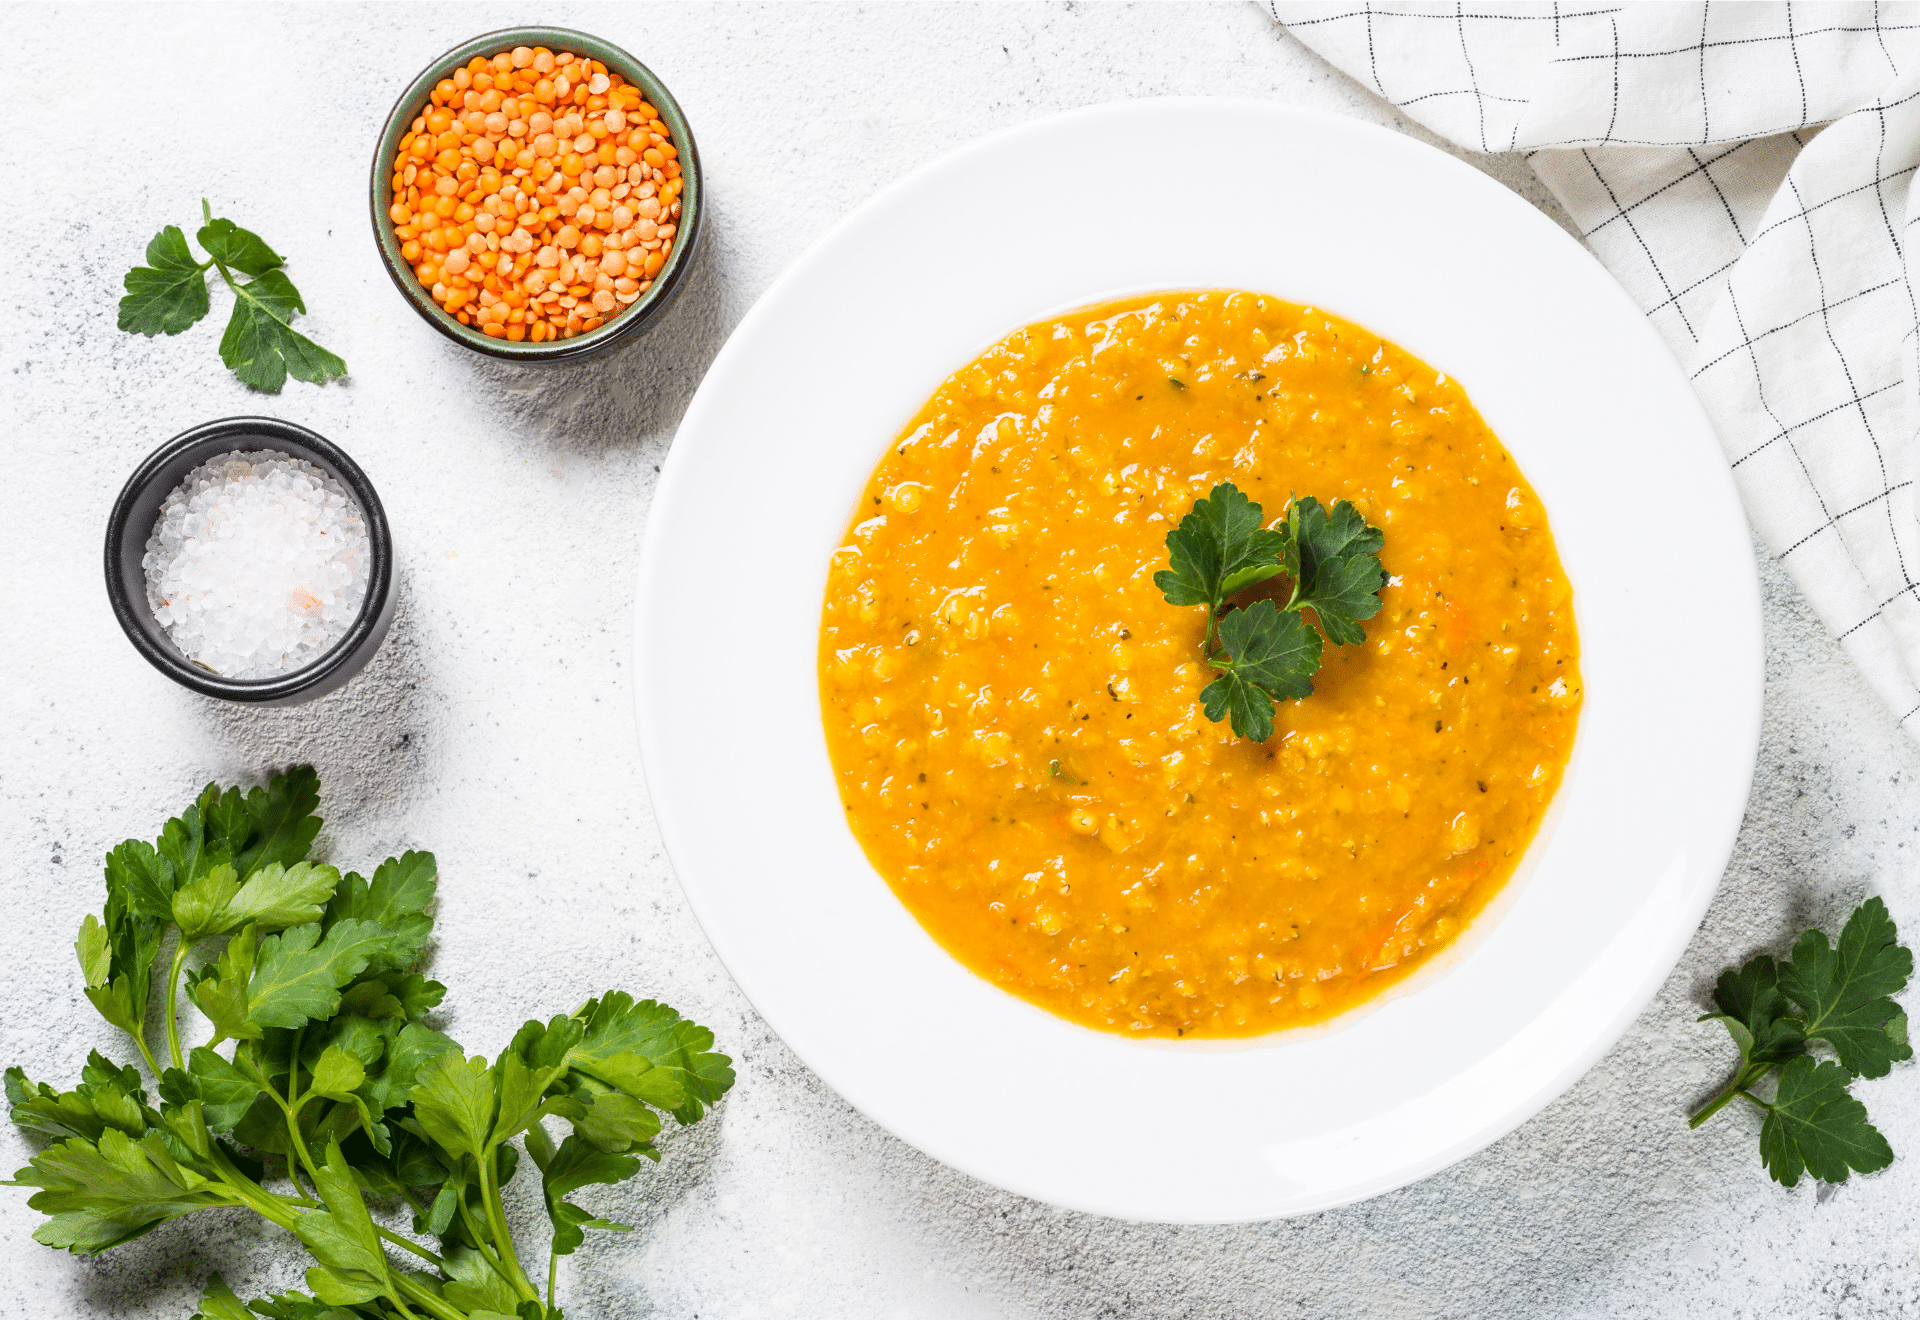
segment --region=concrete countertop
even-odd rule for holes
[[[1327,108],[1432,139],[1299,47],[1254,6],[558,6],[12,8],[0,15],[16,108],[8,273],[0,324],[10,481],[0,525],[8,642],[0,663],[0,856],[5,856],[0,1061],[67,1085],[108,1030],[80,1000],[70,940],[101,895],[99,857],[122,837],[149,837],[208,780],[241,781],[308,759],[324,778],[327,853],[362,866],[408,846],[437,851],[444,880],[432,974],[450,987],[445,1027],[471,1049],[496,1052],[523,1018],[563,1011],[612,984],[664,999],[715,1029],[741,1080],[714,1120],[666,1139],[663,1165],[593,1203],[640,1230],[592,1243],[561,1270],[580,1317],[1707,1317],[1920,1315],[1920,1105],[1911,1064],[1856,1089],[1902,1159],[1838,1189],[1771,1185],[1756,1159],[1756,1119],[1736,1111],[1691,1134],[1684,1114],[1727,1075],[1732,1051],[1718,1027],[1694,1025],[1719,969],[1882,892],[1899,920],[1916,921],[1919,759],[1774,564],[1757,551],[1768,626],[1765,725],[1749,814],[1718,897],[1677,971],[1623,1041],[1562,1099],[1489,1150],[1405,1190],[1306,1219],[1224,1228],[1115,1223],[1008,1196],[932,1162],[855,1114],[770,1034],[715,959],[681,897],[646,805],[627,691],[633,566],[659,463],[706,363],[775,274],[833,222],[901,173],[983,133],[1075,106],[1155,94],[1238,94]],[[442,50],[487,29],[532,20],[600,33],[648,61],[683,101],[708,169],[712,229],[683,300],[651,336],[600,361],[539,371],[482,361],[431,332],[390,288],[373,253],[363,191],[377,128],[405,81]],[[116,629],[100,585],[100,539],[112,495],[145,452],[191,424],[247,412],[312,426],[353,453],[381,490],[399,545],[400,614],[381,656],[344,693],[292,711],[239,710],[187,695],[146,666]],[[350,363],[347,383],[251,395],[216,359],[220,319],[155,342],[113,328],[120,277],[164,223],[192,224],[203,198],[286,253],[311,312],[299,327]],[[306,1258],[279,1232],[240,1212],[203,1215],[86,1262],[35,1245],[23,1191],[0,1190],[0,1316],[185,1317],[216,1268],[246,1297],[295,1283]],[[1178,212],[1181,161],[1142,161],[1141,204]],[[1474,162],[1564,221],[1520,159]],[[1019,222],[1018,198],[981,198],[980,241],[993,244]],[[24,1164],[30,1144],[0,1130],[0,1168]],[[537,1193],[521,1178],[512,1209],[531,1222]],[[740,813],[749,825],[755,785],[745,760]],[[1191,1106],[1168,1104],[1165,1122],[1205,1121]]]

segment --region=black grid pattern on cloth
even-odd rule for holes
[[[1337,66],[1436,132],[1469,149],[1496,153],[1548,145],[1703,146],[1792,132],[1830,121],[1852,108],[1843,90],[1861,77],[1896,77],[1903,53],[1920,49],[1920,6],[1899,3],[1591,4],[1466,3],[1462,0],[1265,0],[1272,17]],[[1740,84],[1785,89],[1786,95],[1729,98],[1725,89]],[[1860,70],[1862,52],[1873,52],[1873,69]],[[1541,115],[1541,103],[1555,104],[1562,113]],[[1685,136],[1676,136],[1676,119],[1685,120]]]
[[[1485,152],[1514,150],[1539,64],[1553,55],[1567,27],[1618,14],[1620,4],[1583,6],[1432,3],[1293,4],[1267,0],[1274,19],[1382,97],[1461,145]]]
[[[1727,281],[1723,298],[1703,325],[1690,365],[1696,388],[1714,416],[1765,420],[1723,435],[1742,490],[1769,545],[1804,583],[1827,624],[1849,649],[1876,624],[1890,634],[1897,653],[1920,656],[1920,533],[1912,497],[1915,462],[1912,380],[1915,309],[1900,241],[1916,166],[1920,164],[1920,92],[1904,92],[1862,107],[1827,129],[1800,154]],[[1910,664],[1904,687],[1889,677],[1875,683],[1903,723],[1920,712]]]
[[[1720,435],[1751,520],[1895,717],[1920,737],[1920,533],[1915,500],[1919,313],[1904,254],[1920,221],[1920,4],[1721,4],[1267,3],[1277,19],[1328,60],[1458,146],[1480,151],[1520,150],[1568,211],[1591,250],[1632,295],[1685,366]]]

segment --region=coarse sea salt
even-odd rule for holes
[[[227,453],[193,470],[165,499],[142,560],[152,614],[187,658],[228,679],[255,680],[284,675],[318,660],[341,640],[357,615],[367,591],[371,555],[367,528],[359,507],[335,480],[312,464],[276,450]]]

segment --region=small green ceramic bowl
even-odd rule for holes
[[[703,178],[693,135],[675,98],[648,67],[623,50],[588,34],[561,28],[530,26],[505,29],[481,35],[447,52],[421,72],[398,99],[380,135],[371,173],[370,212],[378,250],[390,279],[415,311],[437,330],[466,347],[497,358],[521,362],[544,362],[574,359],[605,349],[634,335],[662,312],[687,280],[703,229]],[[636,302],[594,330],[569,338],[536,343],[491,338],[444,311],[421,285],[402,256],[389,216],[393,200],[391,167],[401,140],[424,108],[434,85],[477,56],[489,57],[520,46],[541,47],[597,59],[643,91],[670,132],[682,171],[681,213],[672,251],[650,288]]]

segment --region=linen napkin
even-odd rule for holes
[[[1902,253],[1920,208],[1913,184],[1920,153],[1920,5],[1901,3],[1634,3],[1618,5],[1475,3],[1267,3],[1275,18],[1312,50],[1460,148],[1484,152],[1520,151],[1574,219],[1589,248],[1642,306],[1686,369],[1718,432],[1752,523],[1902,727],[1920,738],[1920,540],[1915,499],[1920,359],[1914,265]],[[1684,497],[1662,515],[1685,518]]]

